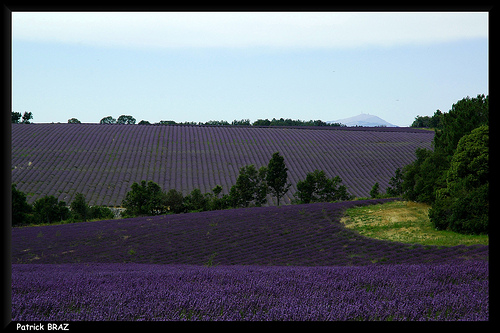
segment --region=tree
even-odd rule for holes
[[[284,159],[279,153],[280,152],[275,152],[272,157],[268,164],[267,171],[266,180],[269,187],[270,192],[277,198],[277,204],[279,207],[280,198],[284,196],[288,190],[291,185],[290,183],[287,183],[287,169],[285,164]]]
[[[22,116],[20,112],[16,112],[12,111],[11,114],[11,122],[14,123],[19,123],[20,120]]]
[[[86,199],[82,193],[76,193],[74,200],[70,203],[71,212],[76,221],[87,221],[90,217],[90,208],[88,204],[86,203]]]
[[[403,186],[402,188],[403,181],[403,174],[400,168],[396,168],[395,175],[391,178],[389,182],[389,186],[386,191],[387,195],[390,196],[399,196],[403,194]]]
[[[446,179],[446,187],[437,191],[435,202],[429,212],[429,217],[435,228],[441,230],[448,229],[462,233],[473,234],[488,233],[489,189],[489,128],[486,124],[474,130],[469,134],[462,137],[459,141],[455,152],[452,158]]]
[[[380,195],[380,191],[379,187],[380,187],[378,182],[376,182],[370,191],[370,197],[373,198],[378,198]]]
[[[143,179],[140,184],[134,182],[131,187],[131,191],[127,193],[125,198],[122,203],[122,206],[126,208],[123,214],[125,216],[150,216],[164,214],[167,210],[167,197],[158,184],[151,181],[146,182]]]
[[[21,191],[16,189],[16,184],[11,184],[12,198],[12,226],[27,224],[31,221],[31,216],[29,215],[32,211],[32,206],[27,202],[25,193]]]
[[[45,196],[33,202],[34,219],[36,223],[51,223],[68,219],[70,215],[70,212],[66,205],[65,201],[59,201],[53,196]]]
[[[185,208],[183,202],[183,197],[182,193],[174,189],[171,189],[166,193],[165,204],[168,212],[179,213],[183,212]]]
[[[33,117],[32,112],[24,112],[23,116],[22,117],[22,123],[25,124],[29,124],[31,119],[33,119]]]
[[[68,123],[77,124],[81,124],[81,120],[80,122],[77,118],[70,118],[72,119],[68,119]]]
[[[117,124],[134,124],[136,123],[136,119],[129,115],[121,115],[117,120]]]
[[[443,114],[442,123],[442,129],[436,132],[433,141],[435,151],[440,151],[451,157],[453,154],[460,139],[465,135],[469,133],[474,129],[482,125],[489,125],[489,97],[484,95],[479,95],[475,98],[466,97],[454,104],[448,113]]]
[[[204,211],[208,210],[208,196],[203,194],[202,193],[200,189],[197,188],[192,190],[190,194],[189,194],[183,199],[184,205],[187,211]]]
[[[267,168],[263,166],[258,171],[254,165],[248,165],[241,168],[235,184],[230,188],[230,196],[234,207],[248,207],[252,202],[256,206],[262,206],[266,200],[268,189],[266,178]]]
[[[137,124],[142,125],[150,125],[150,122],[146,120],[142,120]]]
[[[105,117],[100,120],[100,124],[114,124],[116,123],[116,119],[111,116],[106,116],[108,117]]]
[[[299,181],[297,184],[297,191],[294,195],[298,203],[330,202],[341,200],[349,200],[353,197],[348,193],[346,185],[341,185],[342,179],[338,176],[331,178],[327,177],[324,171],[316,170],[313,172],[309,172],[306,176],[305,180]]]

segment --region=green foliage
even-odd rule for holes
[[[270,160],[267,168],[266,181],[269,187],[270,193],[277,198],[277,205],[279,206],[280,199],[288,190],[291,185],[290,183],[287,183],[287,169],[285,164],[284,159],[279,153],[280,152],[275,152]]]
[[[258,171],[253,164],[241,167],[236,182],[236,184],[231,187],[230,192],[231,204],[235,207],[247,207],[252,204],[256,206],[261,206],[266,202],[266,198],[268,191],[268,186],[266,181],[267,169],[264,165]]]
[[[414,121],[411,125],[410,127],[423,128],[434,128],[438,129],[442,128],[443,124],[443,114],[440,110],[436,110],[436,111],[432,117],[426,116],[417,116]]]
[[[11,184],[12,198],[12,225],[15,226],[27,224],[31,223],[31,218],[30,214],[32,211],[32,206],[27,202],[25,193],[21,191],[16,189],[16,184]]]
[[[81,124],[81,120],[80,122],[77,118],[70,118],[69,120],[68,118],[68,123],[77,124]]]
[[[403,197],[408,200],[431,204],[435,201],[436,190],[445,186],[445,173],[449,166],[449,160],[446,155],[440,152],[435,152],[421,148],[416,149],[416,160],[403,168],[403,182],[401,186],[404,193]]]
[[[62,221],[68,219],[70,216],[70,212],[64,201],[59,201],[53,196],[45,196],[33,202],[33,210],[34,214],[33,217],[35,223],[52,223]]]
[[[97,206],[94,206],[90,207],[90,218],[93,219],[102,220],[113,219],[114,217],[114,213],[107,207]]]
[[[87,221],[90,217],[90,208],[88,204],[86,202],[84,195],[81,193],[76,193],[75,197],[73,201],[70,205],[71,211],[73,218],[77,221]]]
[[[182,193],[174,189],[170,189],[166,194],[165,198],[165,202],[166,208],[168,212],[179,213],[183,212],[185,209],[183,202],[183,197]]]
[[[24,112],[23,116],[22,117],[22,123],[25,124],[29,124],[31,119],[33,119],[33,117],[32,112]]]
[[[106,116],[108,117],[105,117],[100,120],[100,124],[114,124],[116,123],[116,119],[111,116]]]
[[[479,95],[475,98],[468,97],[464,98],[453,105],[451,110],[447,113],[443,114],[442,129],[436,132],[433,142],[435,151],[442,151],[445,155],[452,156],[459,141],[463,136],[469,133],[474,129],[482,125],[489,125],[488,115],[489,117],[489,97],[484,95]]]
[[[33,116],[32,112],[24,112],[24,113],[21,117],[21,113],[12,111],[11,114],[11,123],[18,123],[29,124],[31,119],[33,118]],[[20,121],[22,117],[22,121],[20,123]]]
[[[134,124],[136,123],[136,119],[129,115],[123,115],[119,116],[116,123],[119,124]]]
[[[395,175],[390,179],[388,189],[387,187],[386,194],[390,197],[399,196],[403,194],[403,174],[401,169],[397,168],[395,172]]]
[[[122,205],[126,209],[123,214],[123,216],[148,216],[164,214],[167,210],[168,203],[167,202],[167,197],[158,184],[151,181],[147,182],[143,180],[140,185],[135,182],[132,184],[131,189],[126,195],[125,199],[123,200]]]
[[[488,233],[489,189],[489,128],[486,124],[474,130],[460,139],[450,164],[446,179],[446,187],[438,190],[436,200],[428,214],[436,229],[441,230],[447,229],[457,232],[472,234]]]
[[[380,186],[378,182],[376,182],[370,191],[370,197],[372,198],[376,198],[380,197]]]
[[[296,199],[297,203],[329,202],[341,200],[349,200],[353,197],[348,193],[346,185],[341,185],[342,180],[337,176],[328,179],[324,171],[316,170],[307,174],[305,180],[297,182],[297,191],[294,195]]]
[[[20,112],[16,112],[12,111],[11,114],[11,123],[19,123],[20,119],[21,119],[22,115]]]
[[[197,212],[209,210],[209,194],[203,194],[200,190],[196,188],[197,189],[193,189],[191,193],[186,196],[183,200],[185,208],[188,211],[193,211],[191,212],[197,211],[199,211]]]

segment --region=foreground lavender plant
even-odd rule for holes
[[[16,321],[123,320],[262,320],[489,320],[489,306],[488,263],[484,261],[462,261],[443,264],[393,265],[375,265],[344,267],[294,267],[226,266],[209,267],[186,265],[111,264],[12,265],[12,319]]]

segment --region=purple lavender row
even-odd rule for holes
[[[144,320],[149,321],[188,320],[224,320],[228,321],[313,320],[324,321],[367,320],[480,321],[489,320],[489,300],[488,263],[483,261],[470,261],[439,264],[332,267],[290,267],[226,266],[208,267],[184,265],[111,264],[12,265],[12,319],[16,321],[69,321],[73,320],[96,321]]]
[[[117,263],[148,263],[204,265],[208,263],[224,265],[282,265],[309,266],[395,264],[399,263],[414,264],[446,262],[451,259],[464,260],[488,260],[489,247],[480,245],[445,247],[419,245],[385,241],[368,238],[344,227],[339,221],[346,208],[390,201],[387,199],[358,201],[234,209],[230,210],[135,218],[72,224],[19,228],[12,228],[12,263],[80,263],[88,262]]]
[[[198,187],[204,194],[217,185],[223,186],[224,194],[233,185],[242,166],[253,164],[259,167],[268,163],[272,153],[279,151],[284,158],[289,170],[289,181],[293,184],[282,203],[289,203],[296,189],[296,183],[316,169],[324,170],[329,177],[340,176],[353,195],[366,197],[375,182],[379,182],[383,191],[396,168],[401,167],[413,161],[415,148],[430,148],[434,132],[393,130],[384,132],[372,130],[326,130],[236,127],[152,126],[112,126],[85,124],[74,126],[70,124],[12,124],[12,181],[18,185],[18,189],[28,194],[28,202],[45,195],[52,195],[69,203],[76,192],[83,193],[91,205],[119,206],[134,181],[151,180],[157,183],[165,190],[174,188],[186,194]]]

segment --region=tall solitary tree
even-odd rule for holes
[[[285,164],[284,159],[279,153],[280,152],[275,152],[272,157],[268,164],[267,171],[266,180],[269,187],[270,192],[277,198],[277,204],[279,207],[280,200],[288,190],[291,185],[290,183],[287,183],[287,169]]]

